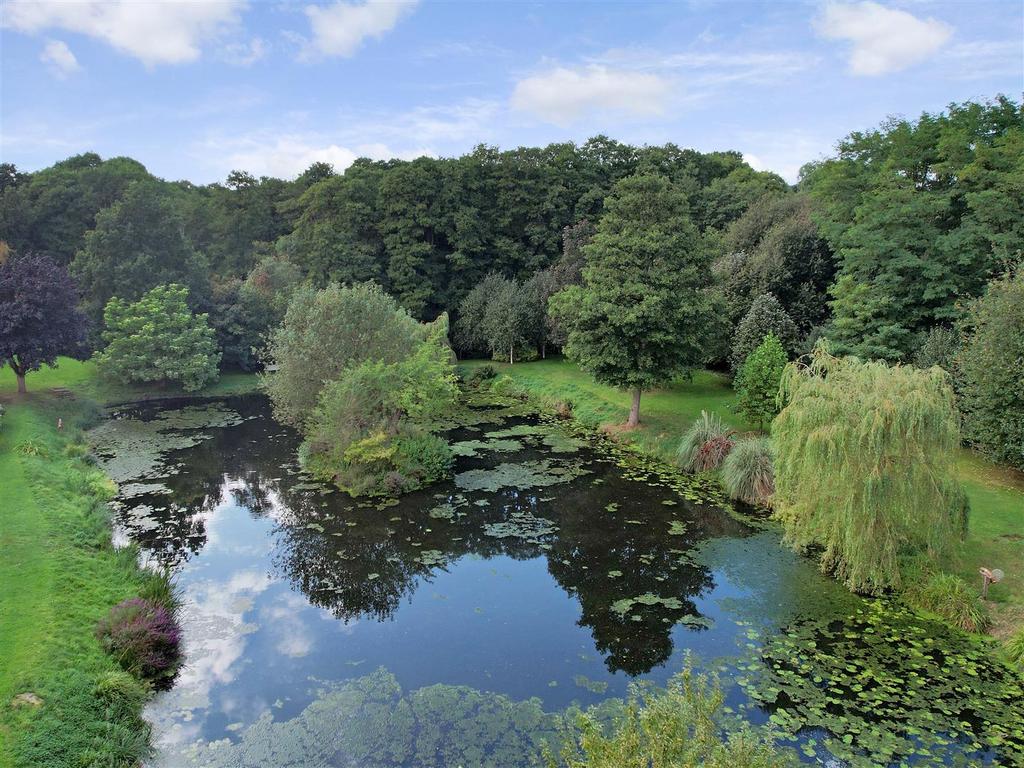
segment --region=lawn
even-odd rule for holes
[[[734,412],[736,397],[726,375],[708,371],[696,371],[690,379],[680,379],[669,387],[644,393],[641,402],[641,427],[629,434],[631,440],[667,460],[673,457],[679,437],[703,409],[717,413],[727,425],[741,431],[753,429]],[[631,403],[629,393],[596,383],[590,376],[562,358],[551,358],[546,360],[513,364],[476,360],[464,361],[459,364],[467,373],[482,365],[491,364],[502,374],[511,375],[519,385],[544,402],[551,403],[568,400],[572,402],[575,417],[593,425],[625,423]]]
[[[93,361],[79,361],[69,358],[61,357],[56,368],[45,367],[26,376],[26,383],[29,393],[46,391],[56,388],[67,389],[103,404],[108,404],[160,397],[171,397],[191,394],[171,386],[161,387],[152,385],[138,386],[126,385],[104,379]],[[253,373],[232,371],[221,373],[217,382],[202,391],[193,394],[201,396],[222,396],[253,391],[257,384],[257,376]],[[0,368],[0,402],[16,395],[16,378],[8,365]]]
[[[993,621],[992,633],[1002,637],[1024,624],[1024,474],[992,464],[973,451],[963,450],[957,464],[971,507],[968,535],[956,556],[946,567],[962,576],[970,584],[980,586],[979,566],[1004,570],[1006,579],[989,590],[989,606]],[[740,430],[752,429],[734,413],[736,398],[726,375],[701,370],[689,380],[680,379],[667,388],[643,394],[641,405],[641,427],[624,436],[666,460],[671,460],[679,437],[703,409],[718,413],[726,423]],[[476,360],[459,363],[466,374],[484,364],[492,364],[500,374],[510,375],[519,386],[548,405],[571,399],[576,416],[592,425],[625,423],[630,404],[629,393],[596,383],[592,378],[562,358],[513,364]]]
[[[131,740],[146,732],[136,713],[124,711],[113,717],[94,693],[98,680],[116,670],[116,663],[102,651],[94,635],[95,624],[114,603],[138,593],[142,578],[132,550],[115,551],[111,545],[105,498],[113,491],[112,483],[86,462],[76,423],[85,410],[81,401],[34,395],[6,408],[0,427],[0,486],[3,496],[0,520],[0,626],[0,765],[58,766],[91,764],[89,754],[99,760],[132,750]],[[42,699],[42,706],[11,707],[12,697],[29,692]],[[66,428],[58,433],[56,419],[63,418]]]

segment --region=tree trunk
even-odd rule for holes
[[[25,374],[23,373],[16,372],[17,386],[17,390],[19,394],[23,394],[27,393],[25,378]]]
[[[514,345],[510,345],[510,350],[509,359],[510,365],[514,364],[513,354],[514,350]]]
[[[640,419],[640,408],[641,388],[635,388],[632,392],[632,403],[627,423],[627,427],[633,428],[638,426]]]
[[[541,355],[542,359],[546,359],[546,342],[542,342],[541,347]]]

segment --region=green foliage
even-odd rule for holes
[[[308,285],[298,288],[293,294],[282,325],[271,334],[264,363],[278,369],[263,379],[264,386],[272,400],[275,416],[286,423],[300,426],[316,405],[322,389],[349,367],[371,360],[385,364],[397,363],[412,354],[418,340],[419,324],[378,286],[367,284],[344,287],[332,284],[320,291]]]
[[[921,581],[909,581],[902,595],[911,606],[940,616],[954,626],[968,632],[982,632],[989,622],[984,606],[975,590],[971,589],[960,577],[950,574],[937,573],[932,575]]]
[[[1004,643],[1003,650],[1006,657],[1010,663],[1014,665],[1024,673],[1024,628],[1020,628]]]
[[[1020,215],[1024,199],[1024,122],[1020,106],[1002,96],[989,103],[952,104],[944,114],[923,114],[917,121],[891,120],[875,131],[853,133],[839,144],[838,156],[819,165],[805,182],[821,207],[821,227],[840,261],[838,278],[832,288],[834,321],[830,340],[866,359],[905,360],[913,351],[919,334],[955,318],[958,297],[979,296],[989,278],[1019,256],[1024,236],[1024,220]]]
[[[820,564],[857,592],[874,593],[901,586],[900,557],[925,551],[931,558],[946,553],[965,527],[966,498],[956,478],[954,459],[959,441],[958,420],[947,375],[939,369],[921,370],[833,356],[820,344],[808,364],[790,364],[784,371],[781,390],[786,405],[773,424],[776,487],[775,508],[786,529],[786,540],[799,548],[821,547]]]
[[[105,329],[102,336],[107,346],[94,357],[103,374],[125,383],[148,382],[179,382],[186,391],[198,390],[217,379],[220,354],[217,350],[212,329],[207,322],[207,315],[193,315],[187,304],[188,289],[180,285],[173,284],[154,288],[137,301],[130,303],[118,298],[111,299],[104,311]]]
[[[709,255],[689,217],[686,196],[666,179],[658,176],[634,176],[619,182],[605,204],[605,213],[591,242],[585,248],[587,263],[583,270],[583,285],[569,287],[551,297],[550,312],[569,332],[564,352],[602,383],[634,391],[635,412],[631,414],[631,425],[638,420],[639,392],[667,382],[699,364],[704,357],[704,334],[713,310]]]
[[[714,269],[725,300],[726,312],[730,325],[735,326],[749,310],[756,297],[766,294],[775,295],[803,335],[829,317],[827,290],[835,275],[835,262],[830,247],[820,234],[812,216],[812,202],[806,193],[783,195],[775,193],[765,195],[750,206],[728,229],[722,239],[724,254],[717,259]]]
[[[758,424],[759,429],[763,429],[764,424],[771,421],[779,410],[778,400],[779,386],[784,368],[787,362],[787,356],[779,339],[773,332],[769,332],[758,347],[745,360],[734,383],[735,388],[739,396],[737,410],[747,421]]]
[[[122,199],[96,214],[96,227],[86,234],[83,248],[76,254],[71,266],[71,273],[77,280],[83,296],[82,307],[96,324],[104,319],[105,307],[114,296],[126,301],[135,301],[156,286],[173,282],[187,286],[195,298],[205,294],[207,265],[188,239],[180,212],[167,192],[157,184],[145,180],[130,183]]]
[[[493,380],[497,375],[496,369],[491,365],[483,365],[473,369],[466,381],[469,386],[478,387],[485,382]]]
[[[724,734],[724,697],[717,679],[694,673],[689,664],[683,671],[672,678],[664,691],[633,684],[625,711],[607,727],[591,712],[581,713],[568,726],[565,741],[559,755],[547,754],[550,768],[623,768],[627,766],[644,766],[648,768],[687,768],[700,765],[709,768],[772,768],[795,765],[792,753],[774,746],[771,732],[747,726]]]
[[[677,462],[685,471],[698,472],[716,469],[732,447],[730,436],[733,431],[724,427],[719,414],[702,411],[698,419],[694,421],[681,438],[676,455]],[[708,450],[708,446],[718,446],[719,450]]]
[[[929,368],[933,366],[938,366],[951,373],[955,373],[954,362],[959,349],[960,341],[956,332],[951,328],[944,326],[936,326],[928,330],[914,355],[913,364],[920,368]]]
[[[391,363],[375,360],[355,364],[341,372],[322,389],[317,406],[303,428],[306,438],[301,454],[304,466],[316,476],[333,482],[354,495],[403,493],[441,479],[451,469],[452,451],[445,442],[427,431],[431,423],[441,420],[455,403],[458,393],[456,379],[445,340],[445,325],[428,327],[428,335],[407,359]]]
[[[994,460],[1024,469],[1024,380],[1024,266],[1014,273],[991,282],[985,295],[969,305],[960,326],[964,341],[957,360],[965,434],[969,441]]]
[[[768,334],[774,334],[781,343],[787,358],[796,351],[799,340],[799,333],[795,324],[775,297],[769,294],[764,294],[756,298],[736,329],[730,355],[730,364],[734,372],[738,371],[747,359],[762,343]]]
[[[721,468],[721,479],[723,486],[730,497],[754,505],[769,505],[775,490],[774,471],[774,455],[770,439],[766,437],[758,437],[738,441],[723,462]]]

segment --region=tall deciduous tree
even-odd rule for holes
[[[130,185],[122,200],[96,214],[96,228],[86,234],[84,247],[75,256],[70,270],[78,279],[83,295],[83,308],[92,319],[98,322],[107,303],[114,295],[126,301],[134,301],[156,285],[177,283],[188,287],[193,294],[206,292],[206,266],[202,257],[195,252],[186,234],[180,214],[170,197],[153,182],[135,182]]]
[[[77,308],[78,297],[75,285],[65,269],[46,256],[28,254],[0,259],[0,362],[9,364],[15,373],[19,393],[26,392],[26,374],[44,365],[54,366],[59,355],[74,355],[82,352],[87,321]]]
[[[776,452],[774,504],[790,543],[801,548],[820,548],[821,569],[833,573],[856,592],[877,593],[901,586],[900,560],[907,555],[937,556],[947,552],[966,527],[966,498],[958,482],[955,461],[960,438],[958,417],[948,376],[938,368],[923,370],[909,366],[890,367],[882,362],[863,362],[854,357],[833,357],[820,343],[808,364],[789,364],[783,375],[781,390],[786,406],[772,424]]]
[[[688,215],[688,198],[662,176],[633,176],[619,182],[605,203],[605,213],[590,244],[585,247],[586,259],[582,285],[568,288],[551,298],[551,312],[569,330],[565,352],[600,382],[629,390],[633,398],[627,425],[633,427],[639,423],[641,392],[666,382],[700,363],[704,351],[703,332],[715,307],[709,288],[711,279],[709,254]]]

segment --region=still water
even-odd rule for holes
[[[172,688],[158,695],[148,709],[158,751],[153,766],[508,766],[537,764],[541,744],[555,740],[558,717],[569,707],[615,703],[638,679],[663,684],[686,663],[720,675],[730,711],[750,723],[771,722],[802,760],[830,764],[1017,764],[1024,754],[1022,687],[973,644],[884,603],[861,601],[820,575],[810,563],[782,547],[774,527],[734,512],[702,484],[662,475],[625,454],[516,409],[480,410],[446,435],[459,454],[453,480],[398,500],[359,501],[303,478],[296,461],[297,434],[273,421],[265,398],[252,396],[202,403],[165,401],[120,409],[92,435],[107,471],[122,485],[116,513],[118,542],[135,542],[147,561],[171,568],[183,596],[187,662]]]

